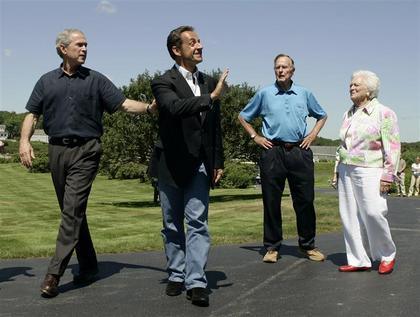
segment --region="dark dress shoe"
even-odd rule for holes
[[[166,288],[166,295],[171,296],[177,296],[181,294],[183,290],[184,286],[184,283],[182,282],[168,281]]]
[[[94,270],[85,271],[81,271],[78,275],[74,275],[73,278],[73,283],[76,285],[87,285],[93,283],[96,279],[96,277],[99,271],[98,269],[94,269]]]
[[[341,272],[353,272],[368,271],[372,268],[368,267],[358,267],[350,265],[342,265],[344,266],[340,266],[338,270]]]
[[[46,274],[46,275],[42,284],[41,285],[41,292],[43,297],[49,298],[57,296],[59,293],[58,289],[59,279],[60,279],[58,275],[52,274]]]
[[[205,307],[209,306],[209,298],[207,290],[204,288],[197,287],[189,290],[187,290],[187,300],[191,300],[192,304],[203,307]]]
[[[378,271],[379,274],[389,274],[393,271],[395,263],[395,259],[392,259],[394,260],[388,262],[386,261],[381,261]]]

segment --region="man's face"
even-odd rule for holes
[[[181,33],[181,37],[182,43],[179,48],[174,47],[173,50],[174,53],[181,58],[181,66],[187,66],[194,67],[203,60],[202,53],[203,47],[198,36],[199,35],[195,32],[190,31],[186,31]]]
[[[71,41],[69,45],[67,47],[61,46],[61,50],[65,59],[71,63],[80,65],[84,64],[85,61],[87,56],[87,41],[83,34],[77,33],[72,33],[71,36]]]
[[[276,79],[280,84],[285,83],[283,84],[287,84],[291,79],[294,73],[294,68],[292,64],[292,62],[289,58],[284,56],[285,57],[279,57],[276,61],[274,67]]]

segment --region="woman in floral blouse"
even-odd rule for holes
[[[392,272],[395,262],[396,248],[391,236],[389,225],[385,216],[388,210],[386,196],[394,179],[400,154],[400,140],[396,114],[389,108],[381,104],[377,99],[379,87],[379,78],[371,71],[358,71],[352,74],[350,89],[350,95],[353,105],[344,115],[343,122],[340,132],[341,145],[337,148],[338,168],[337,166],[338,178],[339,206],[343,226],[348,265],[339,266],[339,271],[344,272],[366,271],[371,269],[372,263],[363,244],[363,240],[369,243],[371,260],[380,260],[379,274],[387,274]],[[366,229],[366,234],[362,233]]]

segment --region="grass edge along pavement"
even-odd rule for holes
[[[18,164],[0,164],[0,254],[0,258],[50,257],[54,252],[56,235],[60,219],[57,202],[50,175],[29,173]],[[110,253],[133,252],[164,249],[160,232],[162,225],[160,207],[152,203],[153,189],[150,184],[142,184],[137,180],[109,180],[105,177],[99,175],[94,183],[90,197],[87,212],[90,229],[97,253]],[[233,244],[262,241],[262,204],[261,191],[258,187],[247,189],[217,189],[211,191],[209,223],[212,245]],[[336,196],[328,193],[316,193],[317,227],[317,234],[342,230],[338,212],[338,201]],[[290,196],[286,189],[282,202],[284,239],[296,237],[296,222]],[[316,166],[316,187],[328,187],[327,181],[332,169],[332,164],[319,162]]]

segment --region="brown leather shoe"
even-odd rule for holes
[[[57,296],[59,294],[58,287],[59,282],[60,278],[58,275],[52,274],[46,274],[46,275],[42,284],[41,285],[41,292],[43,296],[49,298]]]

